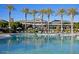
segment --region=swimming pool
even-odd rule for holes
[[[73,37],[67,36],[61,37],[57,35],[52,35],[51,37],[49,33],[49,35],[43,35],[31,34],[33,35],[23,33],[19,33],[19,34],[12,35],[12,37],[3,39],[0,39],[0,54],[69,54],[73,53],[74,54],[78,54],[79,52],[79,41],[77,37]]]

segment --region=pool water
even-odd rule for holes
[[[63,36],[61,37],[57,35],[53,36],[50,36],[50,34],[48,35],[41,35],[33,34],[33,35],[22,33],[18,33],[20,34],[15,34],[11,36],[13,37],[2,39],[0,39],[0,54],[78,54],[79,52],[79,41],[77,37],[64,36],[63,38]]]

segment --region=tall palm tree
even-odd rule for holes
[[[69,16],[70,14],[71,20],[71,32],[73,35],[73,22],[75,15],[79,14],[78,13],[76,8],[69,8],[68,11]]]
[[[27,20],[27,16],[29,13],[29,9],[27,8],[23,8],[22,12],[24,13],[25,21],[26,19],[25,24],[25,32],[26,30],[27,25],[26,24]]]
[[[34,29],[35,27],[35,20],[36,14],[39,12],[36,10],[32,10],[31,13],[33,17],[34,22],[33,27]]]
[[[62,8],[58,10],[58,15],[60,15],[61,19],[61,34],[63,30],[63,15],[65,14],[65,10]]]
[[[41,13],[41,22],[42,20],[41,26],[42,24],[41,28],[43,31],[43,18],[46,11],[45,9],[41,9],[39,12]]]
[[[9,27],[12,27],[10,26],[11,24],[10,23],[12,11],[14,10],[14,6],[10,5],[7,5],[7,7],[9,15]]]
[[[48,34],[50,29],[49,30],[50,23],[49,25],[50,21],[50,17],[53,12],[52,9],[48,8],[47,10],[46,8],[46,12],[48,19]]]

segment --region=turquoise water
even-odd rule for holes
[[[77,37],[63,36],[65,37],[55,36],[45,35],[47,36],[43,35],[39,36],[41,35],[38,35],[33,34],[33,35],[21,33],[19,34],[15,34],[11,36],[13,37],[2,39],[0,39],[0,54],[73,54],[71,53],[76,54],[78,54],[79,52],[79,41]]]

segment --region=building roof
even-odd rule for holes
[[[42,22],[42,21],[40,18],[36,18],[35,21],[36,22]],[[34,22],[34,20],[27,20],[27,22]],[[26,22],[26,20],[22,20],[19,22]],[[43,22],[48,22],[45,20],[44,19]]]
[[[0,22],[8,22],[8,21],[0,19]]]
[[[51,22],[49,23],[51,24],[61,24],[61,20],[55,20]]]

